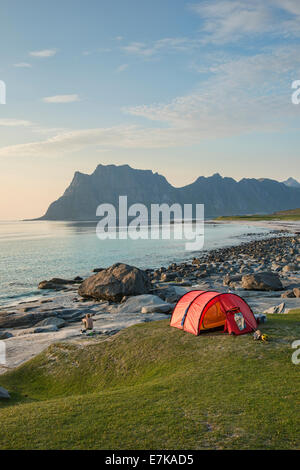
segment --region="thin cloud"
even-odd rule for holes
[[[0,126],[9,127],[29,127],[34,125],[31,121],[27,120],[22,120],[10,118],[6,119],[0,119]]]
[[[56,55],[57,51],[56,49],[44,49],[46,50],[31,51],[29,54],[30,56],[38,58],[47,58],[52,57]]]
[[[141,42],[132,42],[125,46],[121,48],[126,53],[135,55],[140,56],[145,58],[155,56],[162,53],[169,53],[173,51],[182,52],[186,52],[191,50],[200,45],[200,41],[198,39],[186,38],[182,38],[166,38],[160,39],[148,44]]]
[[[68,94],[64,95],[58,95],[46,97],[42,98],[45,103],[54,103],[52,104],[59,103],[71,103],[80,101],[79,95],[77,94]]]
[[[267,3],[260,0],[250,0],[246,2],[237,0],[212,0],[190,5],[189,8],[199,16],[202,21],[201,28],[201,33],[203,34],[202,43],[210,42],[218,44],[233,42],[244,37],[259,36],[270,34],[274,36],[300,36],[300,8],[298,0],[269,0]]]
[[[22,62],[14,64],[14,67],[19,68],[30,68],[33,66],[29,63],[25,62]]]
[[[117,69],[117,72],[120,73],[124,72],[125,71],[129,68],[129,64],[124,64],[120,65]]]

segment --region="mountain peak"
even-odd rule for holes
[[[298,188],[300,187],[300,183],[295,179],[292,177],[288,178],[285,182],[284,180],[283,182],[286,186]]]

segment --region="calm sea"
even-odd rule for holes
[[[72,278],[78,275],[85,277],[90,274],[93,268],[109,266],[117,262],[124,262],[141,268],[166,266],[172,262],[177,262],[190,259],[196,254],[185,250],[185,240],[147,240],[143,239],[135,240],[108,240],[100,241],[95,234],[96,223],[49,222],[45,221],[19,221],[9,222],[0,222],[0,306],[14,304],[26,300],[34,299],[46,294],[37,289],[38,283],[42,280],[57,277]],[[268,233],[267,229],[235,224],[205,224],[205,242],[204,249],[209,250],[214,248],[238,244],[260,235]]]

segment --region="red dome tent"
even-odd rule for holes
[[[200,291],[197,290],[188,292],[182,296],[176,305],[171,318],[170,326],[178,328],[198,336],[202,330],[207,330],[224,326],[224,330],[237,335],[247,333],[257,329],[257,322],[251,309],[247,303],[242,298],[235,294],[229,293],[220,293],[212,291]]]

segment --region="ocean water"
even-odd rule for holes
[[[9,222],[0,222],[0,307],[11,305],[27,300],[38,298],[48,294],[37,289],[38,283],[42,280],[54,277],[73,278],[78,275],[84,277],[91,274],[91,269],[99,267],[107,267],[117,262],[124,262],[142,268],[154,268],[167,265],[174,262],[192,259],[197,253],[185,250],[185,240],[177,240],[171,237],[171,240],[132,239],[122,240],[100,240],[96,235],[96,223],[74,222],[23,221]],[[268,233],[268,229],[236,224],[216,224],[206,223],[204,250],[238,244]],[[175,224],[170,227],[172,235],[178,228]]]

